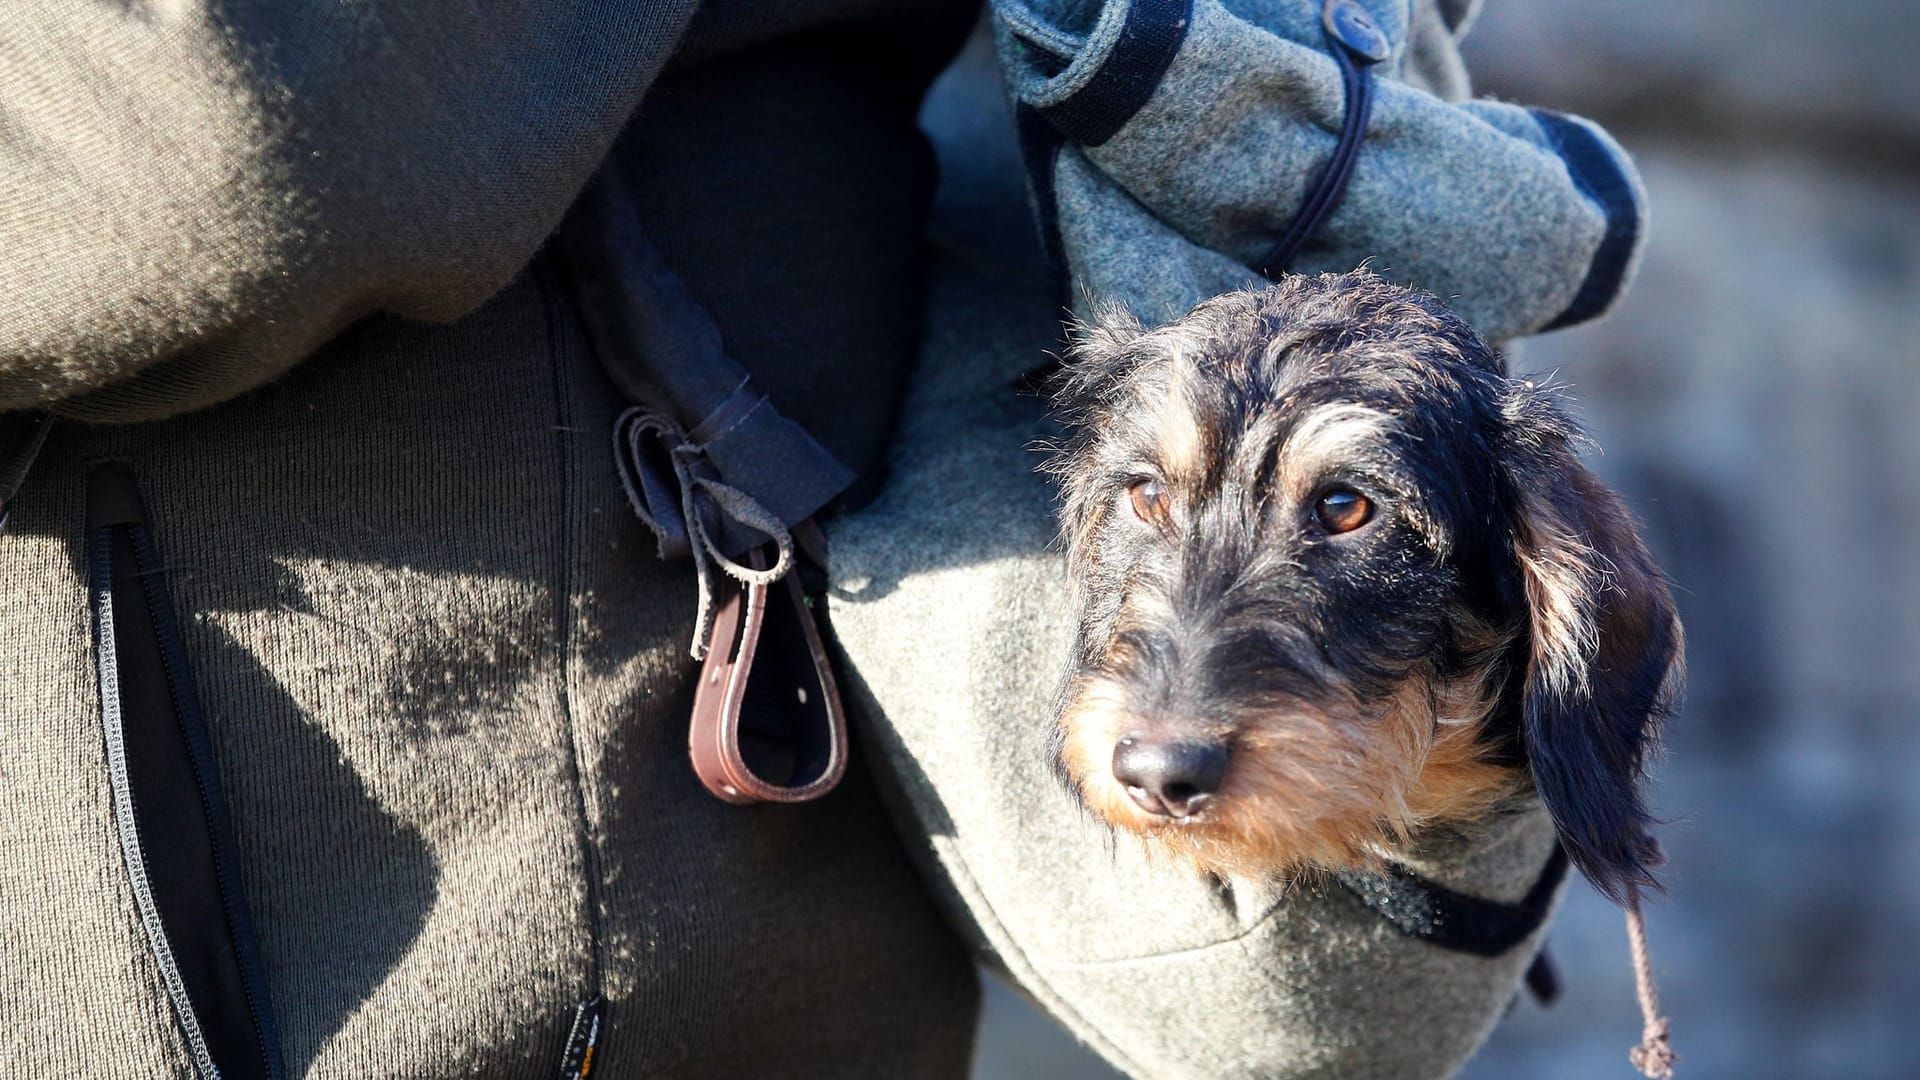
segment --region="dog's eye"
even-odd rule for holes
[[[1344,488],[1336,488],[1321,495],[1314,507],[1315,518],[1329,534],[1340,534],[1353,531],[1368,523],[1373,518],[1375,510],[1373,502],[1359,492]]]
[[[1129,499],[1134,513],[1141,521],[1158,526],[1166,524],[1170,511],[1170,497],[1163,483],[1150,479],[1139,479],[1130,484],[1128,488]]]

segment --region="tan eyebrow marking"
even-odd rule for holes
[[[1204,439],[1191,401],[1184,390],[1182,381],[1176,373],[1169,378],[1169,385],[1159,410],[1156,445],[1160,464],[1171,481],[1190,483],[1197,481],[1203,471]]]
[[[1398,420],[1390,415],[1364,406],[1348,403],[1336,403],[1315,408],[1289,435],[1279,454],[1276,481],[1280,488],[1298,499],[1304,499],[1329,464],[1350,456],[1356,447],[1378,444],[1400,428]]]

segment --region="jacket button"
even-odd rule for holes
[[[1356,58],[1367,63],[1379,63],[1390,55],[1392,46],[1384,31],[1357,0],[1328,0],[1323,8],[1323,25],[1332,39],[1353,53]]]

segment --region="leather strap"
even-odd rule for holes
[[[825,601],[824,592],[811,596],[802,586],[800,565],[773,582],[723,579],[693,706],[689,737],[690,758],[701,783],[715,796],[732,804],[808,801],[828,793],[843,776],[847,758],[847,734],[844,711],[815,613]],[[810,520],[795,528],[799,564],[812,567],[813,552],[823,552],[824,537]],[[774,555],[764,546],[746,553],[749,566],[767,568]]]
[[[779,517],[749,494],[722,481],[706,454],[707,445],[692,440],[669,415],[634,405],[616,420],[613,436],[615,464],[633,511],[654,532],[662,559],[692,557],[699,599],[690,651],[695,659],[705,659],[714,635],[713,622],[724,576],[742,585],[768,585],[786,574],[792,565],[792,534]],[[728,555],[771,543],[776,553],[770,566],[751,566]],[[740,396],[751,393],[749,383],[743,383]]]

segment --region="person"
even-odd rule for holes
[[[1049,778],[1041,744],[1049,628],[1046,498],[1022,449],[1039,418],[1001,393],[1057,333],[1055,299],[1019,244],[923,244],[936,178],[917,107],[977,16],[959,0],[544,2],[443,7],[211,4],[128,10],[29,0],[0,39],[0,453],[5,783],[0,785],[0,938],[7,942],[0,1069],[109,1076],[632,1075],[963,1075],[979,1006],[974,961],[992,965],[1124,1069],[1148,1075],[1402,1075],[1451,1072],[1485,1038],[1538,947],[1539,925],[1500,957],[1463,956],[1410,938],[1344,897],[1202,883],[1108,845]],[[628,405],[589,330],[565,247],[547,242],[592,175],[617,169],[632,216],[767,396],[857,477],[830,504],[834,610],[856,762],[832,795],[797,805],[732,806],[708,795],[686,761],[696,587],[630,510],[609,437]],[[1156,206],[1129,115],[1096,146],[1057,93],[1126,42],[1161,41],[1156,89],[1186,93],[1240,32],[1318,75],[1281,127],[1318,135],[1284,151],[1267,223],[1281,224],[1330,151],[1341,99],[1314,3],[1239,14],[1239,4],[1116,2],[998,7],[1000,48],[1053,252],[1076,283],[1167,310],[1224,280],[1213,207],[1178,197]],[[1549,134],[1503,113],[1473,122],[1530,147],[1536,230],[1577,234],[1552,250],[1548,312],[1518,272],[1478,288],[1486,247],[1404,243],[1394,257],[1443,291],[1457,272],[1503,335],[1541,328],[1583,296],[1617,218]],[[1472,5],[1420,0],[1410,17],[1372,5],[1393,46],[1375,116],[1434,116],[1467,91],[1454,46]],[[1538,812],[1514,812],[1472,837],[1435,838],[1424,874],[1503,902],[1535,889],[1552,842]],[[1438,187],[1403,206],[1363,152],[1348,195],[1301,264],[1364,259],[1418,221],[1458,221]],[[963,148],[947,162],[1001,213],[1007,173]],[[1151,273],[1117,273],[1139,235],[1189,247]],[[967,236],[965,192],[935,229]],[[1605,249],[1617,292],[1636,249]],[[1436,150],[1417,140],[1379,144],[1418,162]]]

